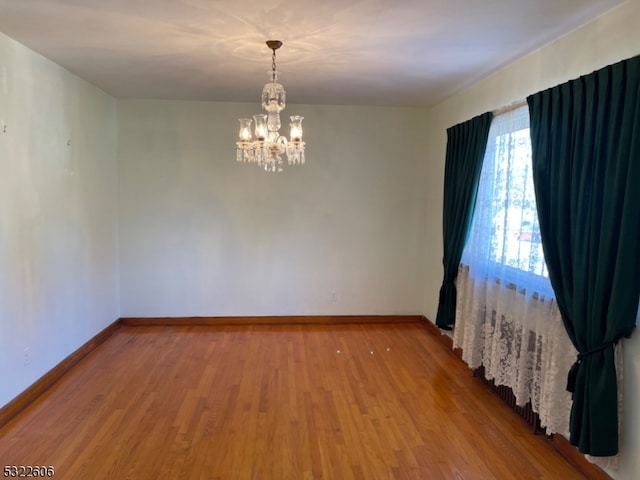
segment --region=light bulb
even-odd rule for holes
[[[258,139],[259,140],[263,141],[267,135],[268,132],[266,120],[268,115],[262,114],[257,114],[253,116],[255,124],[255,134]]]
[[[239,138],[242,142],[251,140],[251,124],[252,120],[247,118],[242,118],[238,120],[240,124],[239,134]]]
[[[300,141],[303,135],[302,120],[305,118],[301,116],[291,116],[290,119],[291,120],[290,127],[290,133],[291,141]]]

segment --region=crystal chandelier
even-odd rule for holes
[[[272,69],[269,73],[270,82],[265,85],[262,92],[262,108],[268,113],[254,115],[253,118],[240,118],[239,139],[237,146],[237,161],[257,164],[269,172],[282,172],[284,165],[282,155],[286,153],[288,165],[299,165],[305,163],[305,144],[302,140],[303,131],[302,126],[303,116],[290,116],[290,139],[280,135],[279,130],[281,126],[280,113],[286,107],[286,96],[283,86],[277,82],[278,73],[276,69],[276,50],[282,46],[282,42],[277,40],[270,40],[265,43],[272,51]],[[253,140],[251,130],[253,120],[255,124],[255,140]]]

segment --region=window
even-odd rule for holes
[[[528,106],[493,117],[480,179],[476,207],[469,237],[461,260],[468,268],[460,269],[456,283],[458,295],[453,345],[462,349],[462,358],[471,368],[484,367],[486,377],[512,389],[517,404],[523,407],[529,400],[547,433],[560,432],[568,436],[568,421],[572,402],[570,393],[566,391],[566,375],[576,358],[576,352],[567,334],[550,284],[542,250],[532,173]]]
[[[469,238],[461,262],[474,267],[471,271],[490,279],[497,280],[521,290],[526,290],[530,293],[536,292],[547,297],[553,296],[544,259],[537,216],[531,164],[531,149],[528,106],[521,107],[494,117],[491,127],[479,185],[476,207]]]

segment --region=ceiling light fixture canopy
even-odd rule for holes
[[[272,51],[272,69],[269,73],[270,81],[264,87],[262,93],[262,108],[268,113],[254,115],[253,120],[249,118],[240,118],[239,139],[237,143],[237,161],[256,164],[269,172],[282,172],[285,164],[281,156],[286,153],[288,165],[299,165],[305,163],[305,143],[302,139],[303,134],[302,121],[304,117],[300,116],[290,116],[290,139],[280,135],[279,131],[281,126],[280,113],[286,106],[286,94],[282,85],[278,83],[278,72],[276,68],[276,50],[282,46],[282,42],[278,40],[270,40],[265,43]],[[252,137],[252,120],[255,125],[255,141]]]

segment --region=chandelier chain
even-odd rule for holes
[[[275,49],[273,49],[272,58],[272,71],[275,72],[276,70],[276,53]]]

